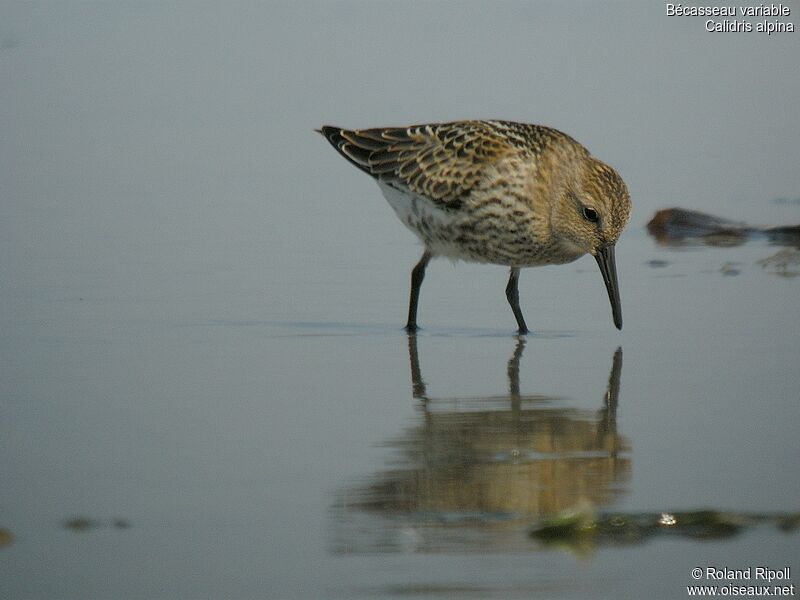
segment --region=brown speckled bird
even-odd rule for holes
[[[610,299],[614,324],[621,330],[622,320],[614,252],[615,244],[628,221],[631,207],[627,186],[615,170],[592,156],[581,144],[560,131],[543,126],[502,121],[474,120],[435,124],[353,130],[324,125],[319,131],[347,160],[376,179],[387,200],[404,224],[420,238],[426,249],[412,272],[412,284],[406,330],[417,331],[416,311],[420,289],[428,262],[435,256],[511,266],[506,293],[521,334],[529,332],[519,306],[518,280],[520,268],[571,262],[588,253],[596,258]]]

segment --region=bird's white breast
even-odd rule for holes
[[[456,259],[475,260],[475,257],[466,255],[456,241],[459,231],[458,217],[452,211],[444,210],[427,198],[408,192],[399,190],[383,182],[378,182],[384,196],[401,221],[413,232],[418,236],[428,249],[436,255],[444,256]]]

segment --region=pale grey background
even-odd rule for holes
[[[590,257],[567,266],[526,271],[521,280],[522,305],[533,331],[521,363],[523,392],[563,396],[568,407],[594,410],[602,399],[615,347],[625,349],[618,427],[630,439],[633,476],[615,510],[712,509],[798,510],[799,278],[781,278],[755,264],[778,249],[760,243],[729,249],[664,250],[647,238],[642,228],[657,208],[678,205],[762,224],[800,223],[798,34],[706,33],[701,17],[667,17],[663,2],[352,2],[230,3],[2,2],[0,6],[0,525],[15,534],[15,544],[0,550],[0,596],[13,598],[156,597],[302,598],[406,595],[476,597],[683,597],[690,567],[708,565],[798,567],[798,538],[761,530],[728,543],[658,542],[640,548],[602,550],[586,561],[536,548],[504,555],[458,552],[341,556],[331,553],[336,497],[392,465],[387,443],[420,418],[411,390],[404,323],[409,270],[420,247],[389,210],[373,182],[343,161],[313,129],[325,123],[359,127],[478,117],[538,122],[563,129],[621,172],[633,196],[634,217],[617,250],[626,330],[614,331],[601,280]],[[506,364],[514,348],[513,319],[503,297],[504,268],[439,262],[431,265],[420,305],[420,359],[431,393],[446,397],[495,395],[507,391]],[[60,524],[75,514],[101,520],[124,516],[132,527],[75,533]],[[719,269],[735,261],[741,275],[726,278]],[[663,270],[646,266],[652,258],[669,262]]]

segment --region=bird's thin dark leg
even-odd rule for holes
[[[518,324],[518,334],[527,334],[529,331],[527,327],[519,305],[519,299],[518,284],[520,269],[512,267],[510,271],[510,275],[506,290],[506,296],[511,307]]]
[[[421,258],[412,271],[411,280],[411,288],[408,317],[406,331],[412,333],[418,330],[416,319],[418,301],[421,285],[425,275],[425,271],[428,263],[433,256],[426,250],[423,254]]]

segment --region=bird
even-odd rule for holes
[[[518,285],[521,268],[570,263],[589,253],[596,259],[610,300],[614,326],[622,329],[622,317],[614,247],[630,218],[631,202],[627,186],[617,171],[595,157],[574,138],[552,127],[501,120],[465,120],[396,127],[349,129],[326,125],[317,130],[346,160],[375,179],[387,201],[402,222],[421,240],[425,250],[411,272],[411,287],[406,332],[417,332],[417,310],[420,291],[428,263],[436,257],[507,266],[511,269],[505,293],[517,323],[519,335],[530,333],[520,307]]]

